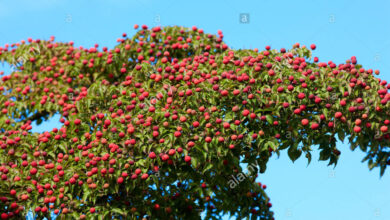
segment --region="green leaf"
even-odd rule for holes
[[[124,210],[117,208],[112,208],[111,211],[115,213],[119,214],[123,216],[127,214],[126,213]]]
[[[345,133],[341,130],[339,130],[337,134],[338,134],[339,141],[340,139],[343,143],[345,138]]]
[[[83,195],[82,199],[85,201],[87,201],[88,198],[91,194],[90,188],[89,190],[88,187],[85,183],[83,186]]]
[[[209,170],[213,167],[213,164],[212,163],[208,163],[203,170],[202,174],[203,172],[203,174]]]
[[[191,158],[191,162],[194,168],[197,168],[199,164],[199,161],[195,158]]]
[[[377,164],[378,163],[374,163],[373,160],[369,160],[368,165],[369,169],[372,170]]]
[[[302,152],[301,150],[298,150],[298,143],[294,143],[294,145],[289,148],[288,151],[288,155],[290,159],[294,162],[301,156]]]
[[[272,116],[268,114],[267,116],[266,114],[266,119],[268,123],[272,124],[273,122],[273,117]]]
[[[311,153],[309,152],[306,153],[306,157],[308,160],[308,165],[311,163],[312,157]]]
[[[320,158],[318,159],[324,161],[329,159],[331,155],[331,152],[329,148],[325,148],[327,149],[323,149],[320,153]]]
[[[267,142],[269,147],[270,147],[275,151],[277,148],[279,144],[277,143],[272,142],[274,141],[269,141]]]

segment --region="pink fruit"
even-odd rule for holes
[[[361,132],[361,127],[357,126],[354,127],[354,132],[359,133]]]
[[[153,152],[152,151],[149,155],[149,158],[154,159],[156,158],[156,154]]]
[[[311,129],[315,130],[319,128],[319,124],[318,123],[314,123],[311,125]]]

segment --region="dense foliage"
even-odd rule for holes
[[[265,51],[251,50],[232,50],[224,43],[221,30],[217,35],[205,34],[201,29],[177,27],[149,28],[143,26],[131,39],[124,34],[114,49],[73,47],[73,42],[66,43],[31,39],[0,48],[0,59],[16,67],[10,75],[2,77],[0,88],[0,148],[0,211],[2,219],[12,218],[19,219],[31,211],[40,218],[50,217],[52,212],[59,215],[59,219],[111,219],[131,219],[149,216],[153,219],[200,219],[199,213],[205,212],[208,218],[218,218],[227,213],[243,218],[273,219],[270,201],[264,191],[267,186],[255,182],[257,174],[266,171],[267,160],[285,148],[293,161],[303,154],[310,161],[313,146],[319,147],[320,159],[336,165],[340,153],[335,140],[347,138],[353,151],[357,146],[366,153],[369,168],[379,167],[382,175],[390,163],[389,140],[389,98],[387,82],[373,77],[380,72],[362,68],[354,57],[341,64],[319,62],[318,58],[311,58],[311,49],[295,44],[291,50],[274,50],[267,46]],[[33,121],[40,122],[60,113],[62,127],[39,134],[31,131]],[[247,175],[242,168],[243,163],[254,171]]]

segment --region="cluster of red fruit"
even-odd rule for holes
[[[354,57],[339,65],[332,62],[322,62],[316,57],[311,61],[311,50],[296,43],[291,50],[274,50],[268,45],[264,51],[252,50],[232,50],[224,43],[221,30],[217,35],[206,34],[199,28],[167,27],[150,29],[144,25],[130,40],[125,33],[112,50],[105,47],[100,50],[97,44],[93,48],[74,47],[73,42],[65,43],[30,39],[0,48],[0,59],[10,63],[22,54],[30,59],[11,74],[2,77],[0,103],[0,146],[3,151],[0,167],[0,205],[1,219],[20,218],[30,210],[40,218],[47,217],[52,213],[83,219],[96,216],[134,218],[145,216],[164,219],[189,218],[200,219],[197,210],[204,210],[206,218],[228,212],[240,218],[255,216],[265,219],[273,219],[272,206],[261,184],[255,182],[256,176],[248,176],[231,189],[228,182],[230,177],[242,173],[241,163],[256,164],[256,172],[264,172],[269,158],[275,153],[287,148],[290,159],[295,160],[304,152],[310,161],[312,144],[320,145],[320,159],[336,163],[341,153],[336,147],[336,136],[343,140],[347,135],[353,149],[359,146],[366,153],[370,168],[379,167],[383,173],[390,160],[388,127],[389,121],[388,101],[390,97],[387,82],[373,77],[380,72],[362,68]],[[57,113],[61,114],[61,128],[39,134],[31,132],[33,121],[40,122]],[[29,54],[30,48],[39,48],[39,53]]]

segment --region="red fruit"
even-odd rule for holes
[[[250,116],[251,119],[255,119],[257,117],[255,113],[251,113]]]
[[[145,180],[150,176],[146,173],[142,175],[141,178],[143,180]]]
[[[193,125],[195,128],[199,126],[201,124],[197,121],[196,121],[192,123],[194,124]]]
[[[176,153],[175,149],[170,149],[168,152],[169,155],[171,156],[175,154]]]
[[[156,158],[156,154],[153,152],[152,151],[149,155],[149,158],[154,159]]]
[[[11,205],[11,209],[16,209],[18,206],[16,202],[13,202]]]
[[[115,159],[111,159],[109,162],[110,165],[112,165],[116,163],[116,160]]]
[[[37,173],[37,169],[36,168],[32,168],[30,171],[31,176],[32,175],[35,175]]]
[[[8,214],[4,213],[1,214],[1,219],[8,219]]]
[[[191,141],[189,142],[188,142],[187,146],[190,147],[190,148],[195,146],[195,142]]]
[[[81,122],[81,120],[79,119],[75,119],[74,122],[75,125],[79,125]]]
[[[222,90],[221,93],[222,96],[228,96],[228,91],[226,90]]]
[[[244,116],[248,116],[250,113],[250,111],[246,109],[245,110],[244,109],[242,113],[243,115]]]
[[[310,47],[313,51],[314,50],[316,49],[316,45],[315,44],[311,44]]]
[[[386,126],[381,126],[380,130],[384,133],[388,131],[388,127]]]
[[[103,134],[101,131],[97,131],[96,133],[96,137],[99,138],[100,138],[104,135]]]
[[[335,114],[335,118],[341,118],[342,117],[342,113],[340,112],[336,112]]]
[[[119,184],[123,183],[124,180],[123,177],[119,177],[117,180],[118,185]]]
[[[185,122],[187,120],[185,116],[180,116],[180,119],[178,119],[182,122]]]
[[[361,127],[357,126],[354,127],[354,132],[359,133],[361,132]]]
[[[305,98],[305,94],[303,93],[299,93],[298,96],[299,99],[304,99]]]
[[[96,209],[95,211],[95,208],[91,207],[93,208],[90,208],[90,213],[95,213]]]
[[[184,159],[186,163],[187,161],[187,163],[191,161],[191,157],[187,155],[187,157],[186,155]]]
[[[300,114],[301,113],[301,109],[295,109],[294,112],[294,114]]]
[[[309,120],[307,119],[302,119],[301,122],[303,126],[305,126],[309,124]]]
[[[161,157],[163,161],[165,161],[169,159],[169,156],[167,154],[163,154]]]
[[[73,177],[72,178],[71,177],[69,181],[71,184],[75,184],[76,183],[76,179]]]
[[[319,128],[319,124],[318,123],[314,123],[311,125],[311,129],[315,130]]]

